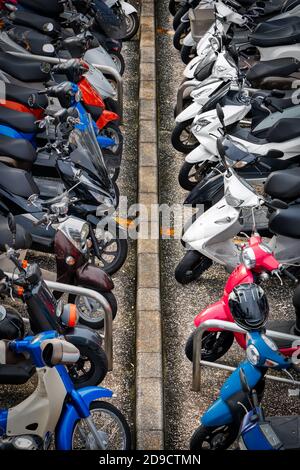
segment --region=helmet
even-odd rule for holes
[[[23,319],[16,310],[11,307],[0,305],[0,340],[4,339],[11,340],[20,339],[24,337],[25,332]]]
[[[269,307],[267,298],[262,288],[255,284],[249,284],[242,284],[234,288],[229,297],[229,307],[232,315],[236,323],[241,327],[247,330],[255,330],[263,328],[267,320],[269,312]]]

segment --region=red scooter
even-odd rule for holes
[[[269,246],[263,242],[261,237],[258,233],[254,233],[249,239],[247,244],[241,247],[241,262],[230,275],[225,287],[222,299],[206,308],[196,316],[194,323],[197,328],[207,320],[221,320],[229,322],[234,322],[228,303],[229,295],[237,285],[248,283],[258,283],[264,280],[268,279],[269,275],[275,275],[281,280],[281,274],[285,275],[297,283],[297,279],[281,265],[276,260]],[[214,362],[224,355],[230,348],[234,340],[244,349],[246,349],[246,338],[244,334],[216,329],[210,329],[204,332],[203,338],[201,355],[201,359],[207,361]],[[268,327],[273,330],[300,336],[300,285],[295,291],[293,300],[297,316],[296,321],[273,321],[268,324]],[[290,356],[297,350],[286,341],[277,340],[277,344],[282,354]],[[185,351],[189,360],[193,361],[193,340],[197,330],[195,330],[190,336],[187,341]]]

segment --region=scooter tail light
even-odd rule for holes
[[[75,327],[78,322],[79,318],[79,315],[78,310],[75,304],[68,304],[63,307],[63,308],[60,319],[62,324],[67,327],[71,327],[69,328]]]

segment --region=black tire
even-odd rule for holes
[[[126,35],[121,39],[124,41],[128,41],[132,39],[137,33],[139,28],[139,18],[137,13],[135,12],[134,12],[128,15],[125,15],[126,23]]]
[[[195,432],[194,432],[190,441],[190,450],[194,452],[198,452],[201,450],[226,450],[234,443],[238,436],[239,430],[238,426],[232,424],[216,427],[209,427],[201,426],[197,428]]]
[[[187,191],[191,191],[206,175],[211,169],[211,165],[209,162],[205,162],[197,164],[192,164],[185,161],[182,165],[179,173],[178,180],[181,187]]]
[[[102,268],[106,272],[111,275],[115,274],[122,267],[125,262],[127,258],[128,250],[128,243],[127,239],[118,238],[114,233],[113,238],[108,242],[101,240],[99,243],[99,247],[101,255],[100,258],[94,256],[94,262]]]
[[[90,320],[88,315],[84,313],[80,307],[81,303],[80,302],[80,297],[72,294],[70,294],[68,300],[69,303],[76,304],[77,308],[79,312],[79,323],[88,327],[92,329],[97,330],[104,328],[104,314],[100,314],[100,319],[95,318]],[[110,305],[112,312],[113,321],[116,316],[118,308],[117,300],[112,292],[101,292],[101,290],[95,289],[93,286],[92,289],[93,290],[100,293],[107,301]],[[83,285],[79,287],[91,288],[87,285]]]
[[[227,351],[231,348],[234,340],[234,336],[232,332],[226,331],[215,332],[205,331],[202,340],[202,344],[201,359],[206,361],[213,362],[217,361],[220,358],[225,355]],[[193,342],[198,330],[196,328],[191,334],[188,339],[185,346],[185,353],[189,361],[193,362]]]
[[[122,154],[123,150],[124,140],[124,138],[119,126],[113,122],[109,122],[102,130],[101,133],[110,138],[114,139],[116,145],[111,148],[112,152],[117,155]]]
[[[94,423],[97,428],[96,415],[97,410],[101,411],[107,414],[108,416],[116,418],[115,422],[119,424],[122,429],[123,437],[124,440],[121,447],[116,449],[115,447],[108,446],[106,450],[108,451],[113,450],[131,450],[132,441],[130,429],[128,424],[124,416],[115,406],[110,403],[105,402],[101,401],[94,401],[90,403],[91,418],[94,414]],[[71,442],[72,440],[72,450],[96,450],[100,451],[100,449],[94,449],[89,446],[82,447],[82,445],[78,446],[80,443],[80,439],[78,440],[75,433],[77,429],[77,425],[79,422],[77,421],[72,431]],[[114,427],[110,424],[106,429],[109,433],[110,430],[114,431]],[[82,440],[82,430],[79,434]],[[84,427],[83,421],[81,421],[82,427]],[[100,430],[103,430],[102,426]]]
[[[181,51],[181,49],[183,46],[183,42],[188,32],[188,25],[185,23],[180,23],[174,34],[173,39],[173,44],[176,50]]]
[[[169,0],[169,10],[172,16],[175,16],[177,12],[180,7],[180,6],[179,2],[177,2],[174,0]]]
[[[121,111],[118,102],[112,98],[109,98],[109,97],[105,99],[105,103],[106,109],[115,113],[119,115],[120,117],[121,113]]]
[[[183,63],[187,65],[195,56],[196,58],[196,51],[194,46],[189,46],[183,45],[181,49],[181,59]]]
[[[91,386],[96,386],[100,384],[104,379],[107,373],[108,369],[108,364],[106,355],[104,351],[100,346],[96,349],[92,349],[86,346],[78,345],[74,342],[73,344],[79,349],[80,353],[80,358],[77,363],[69,367],[68,368],[70,376],[74,384],[75,388],[81,388]]]
[[[182,111],[183,110],[184,110],[193,103],[193,99],[191,97],[187,97],[183,99]],[[175,120],[179,113],[178,111],[177,104],[177,102],[174,108],[174,118]]]
[[[111,50],[110,55],[116,66],[118,71],[121,76],[124,74],[125,70],[125,61],[123,55],[118,51],[112,51]]]
[[[175,150],[184,154],[187,154],[199,146],[199,143],[196,137],[192,134],[191,129],[193,123],[193,119],[180,123],[176,123],[171,136],[171,142]]]
[[[181,20],[183,16],[189,9],[189,5],[184,5],[180,8],[179,8],[174,17],[173,22],[173,28],[175,32],[176,30],[181,23]]]
[[[185,285],[191,282],[196,280],[213,264],[211,260],[195,250],[189,250],[185,255],[178,265],[175,271],[175,277],[177,281],[181,284]]]

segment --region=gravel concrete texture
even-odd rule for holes
[[[136,293],[136,266],[137,262],[136,251],[136,242],[129,240],[128,258],[123,267],[113,278],[115,285],[114,293],[118,302],[118,313],[113,325],[113,344],[114,364],[113,371],[109,373],[102,385],[111,388],[117,396],[111,401],[125,414],[133,434],[133,443],[135,438],[135,315]],[[129,42],[124,43],[122,51],[126,62],[126,70],[124,76],[124,124],[123,129],[125,141],[122,166],[118,183],[121,195],[127,195],[129,205],[137,203],[137,148],[138,126],[138,82],[132,78],[138,76],[139,66],[139,38],[137,37]],[[35,378],[24,386],[0,386],[0,407],[12,406],[20,402],[33,392],[35,385]],[[31,259],[40,263],[41,267],[46,269],[55,270],[55,258],[31,252]],[[20,309],[25,313],[24,307],[20,305]],[[140,2],[134,2],[138,6]]]
[[[136,364],[137,368],[136,389],[136,419],[137,449],[148,450],[163,449],[163,394],[162,371],[162,348],[160,302],[160,285],[159,248],[158,241],[146,237],[143,229],[147,229],[147,221],[142,216],[143,230],[139,231],[136,321],[137,325],[136,342]],[[157,203],[158,199],[157,148],[157,123],[156,80],[155,29],[154,0],[144,0],[142,4],[140,50],[139,141],[139,159],[138,198],[140,204],[144,204],[148,214],[151,214],[151,205]],[[158,231],[158,223],[157,214],[154,214],[153,223]]]
[[[220,388],[228,374],[223,371],[207,368],[203,369],[201,393],[191,392],[192,368],[184,353],[185,342],[193,329],[193,319],[198,312],[221,297],[223,288],[228,275],[217,265],[211,268],[200,281],[184,286],[177,284],[174,278],[174,269],[184,253],[180,241],[161,240],[161,302],[163,325],[165,418],[165,449],[170,450],[188,449],[190,437],[199,424],[199,419],[208,406],[217,398]],[[157,74],[159,109],[159,163],[160,185],[160,203],[182,203],[187,194],[179,186],[177,176],[184,157],[180,154],[175,152],[170,143],[170,136],[173,125],[173,110],[176,103],[176,95],[178,87],[182,80],[183,65],[177,51],[173,48],[172,41],[173,32],[171,19],[168,9],[168,0],[161,0],[157,5],[157,32],[158,69]],[[288,397],[288,386],[268,381],[264,402],[267,414],[286,414],[299,413],[299,399]],[[271,318],[292,319],[294,314],[291,299],[293,288],[287,283],[281,287],[278,281],[274,280],[265,286],[270,304]],[[224,359],[223,363],[238,364],[244,356],[243,352],[235,345]]]

